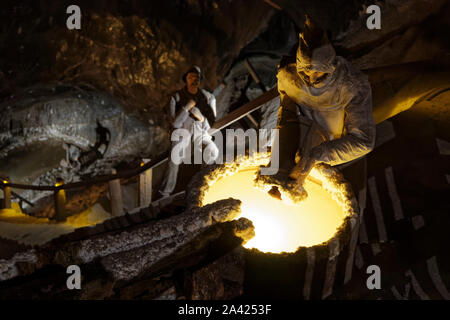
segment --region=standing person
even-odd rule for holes
[[[205,160],[208,164],[217,158],[219,151],[208,131],[215,120],[216,116],[216,101],[213,94],[199,87],[203,77],[199,66],[193,66],[183,75],[182,79],[186,84],[182,89],[177,91],[170,97],[169,106],[169,116],[171,124],[173,130],[178,129],[186,129],[190,134],[190,139],[194,147],[201,150],[204,144],[208,152],[205,153]],[[179,166],[170,157],[168,165],[168,168],[159,193],[164,197],[169,196],[174,190],[176,185]],[[181,144],[184,141],[174,141],[172,144],[172,150]],[[195,130],[201,134],[199,135],[194,134]],[[185,147],[191,149],[191,144]]]

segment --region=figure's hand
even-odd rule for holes
[[[194,106],[195,108],[196,103],[195,101],[191,99],[192,100],[189,100],[186,106],[187,111],[190,111]]]
[[[298,180],[307,173],[309,173],[309,171],[313,166],[315,163],[314,159],[313,159],[309,157],[302,157],[300,161],[294,167],[291,171],[289,175],[290,179]]]
[[[195,107],[193,107],[190,112],[195,116],[198,121],[203,122],[204,120],[204,118],[199,109]]]
[[[308,157],[303,157],[303,158],[291,171],[289,176],[290,178],[296,180],[295,185],[296,183],[297,188],[303,188],[304,183],[311,170],[315,164],[316,163],[315,159]]]
[[[314,165],[318,163],[318,158],[317,149],[312,149],[311,152],[309,156],[306,156],[302,157],[298,164],[291,170],[289,177],[298,181],[298,183],[303,184],[304,181],[314,166]]]

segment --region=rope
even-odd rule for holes
[[[43,191],[55,191],[73,189],[90,186],[91,185],[105,183],[114,180],[131,178],[141,174],[145,171],[151,169],[160,165],[167,161],[169,156],[170,151],[166,151],[144,165],[137,168],[124,171],[114,174],[106,175],[89,180],[55,186],[47,185],[42,185],[38,186],[34,185],[18,184],[15,183],[2,181],[1,188],[9,187],[19,189]],[[210,130],[211,135],[212,134],[235,122],[249,113],[261,107],[265,103],[276,97],[278,93],[276,87],[232,112],[215,123]]]

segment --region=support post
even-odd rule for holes
[[[245,59],[244,63],[249,72],[251,76],[255,82],[260,88],[263,92],[267,92],[267,90],[263,83],[261,81],[259,77],[253,67],[250,63],[248,59]]]
[[[267,90],[263,83],[261,82],[259,77],[253,67],[250,63],[248,59],[246,59],[245,58],[244,63],[251,76],[255,82],[261,89],[263,92],[263,93],[267,92]],[[251,114],[246,115],[249,119],[256,127],[257,128],[260,126]]]
[[[150,205],[152,200],[152,170],[151,168],[139,174],[138,189],[138,206],[141,207],[146,207]],[[143,159],[142,163],[141,161],[141,166],[145,165],[145,164],[151,160],[147,159]]]
[[[111,180],[109,183],[109,191],[111,208],[111,212],[112,216],[119,216],[123,214],[123,207],[122,192],[121,188],[120,179],[115,179],[117,180]],[[113,168],[111,174],[115,174],[118,172],[114,169]]]
[[[3,194],[2,209],[11,209],[11,189],[7,184],[9,183],[9,179],[8,178],[4,178],[2,182],[3,186]]]
[[[56,182],[55,187],[58,187],[57,188],[54,192],[54,196],[55,214],[53,218],[55,220],[58,222],[64,222],[66,219],[66,212],[65,208],[66,202],[66,194],[64,189],[62,189],[64,182],[63,180],[59,178]]]

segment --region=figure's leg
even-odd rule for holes
[[[168,196],[172,193],[175,188],[177,181],[178,171],[180,166],[174,163],[169,159],[167,168],[164,179],[159,192],[163,197],[167,197]]]
[[[168,161],[168,166],[166,170],[164,178],[159,192],[162,196],[166,197],[170,195],[176,187],[179,165],[174,162],[172,158],[172,154],[175,148],[179,151],[183,152],[182,156],[186,157],[186,152],[189,148],[190,151],[190,145],[188,142],[186,145],[185,141],[181,140],[182,141],[172,143],[171,154]],[[187,154],[190,156],[190,153]]]
[[[219,150],[215,143],[212,141],[211,137],[205,137],[207,138],[203,140],[203,145],[205,145],[205,148],[203,154],[203,161],[207,164],[211,164],[216,160],[219,155]]]

